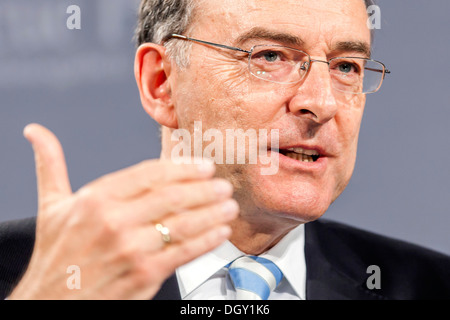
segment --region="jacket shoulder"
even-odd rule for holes
[[[5,299],[21,278],[27,267],[33,250],[35,238],[36,220],[35,218],[28,218],[26,219],[9,221],[0,223],[0,299]]]
[[[366,285],[366,280],[372,274],[367,270],[371,266],[376,266],[380,272],[381,288],[376,294],[392,299],[423,299],[450,298],[450,256],[404,241],[381,235],[344,224],[323,219],[319,220],[309,224],[306,232],[310,234],[309,241],[314,241],[316,246],[327,259],[332,262],[333,266],[348,277]]]

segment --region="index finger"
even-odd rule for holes
[[[135,165],[104,176],[93,182],[91,185],[96,188],[100,188],[105,192],[120,199],[130,198],[152,190],[158,189],[174,182],[178,182],[209,179],[215,174],[215,167],[214,162],[208,159],[204,159],[201,163],[197,164],[192,163],[186,164],[176,164],[169,160],[158,160],[147,160]]]

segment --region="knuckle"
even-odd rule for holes
[[[71,217],[74,221],[89,227],[99,235],[99,236],[110,240],[121,232],[123,228],[123,224],[119,218],[121,216],[113,209],[107,209],[111,206],[103,193],[91,187],[84,187],[78,191],[76,205],[75,209]]]
[[[135,287],[146,287],[151,283],[156,281],[160,281],[161,278],[160,273],[161,273],[160,266],[156,264],[154,264],[150,267],[148,263],[148,259],[143,254],[135,253],[131,256],[129,256],[130,270],[129,275],[132,282]]]
[[[189,220],[180,219],[174,223],[170,224],[169,227],[170,233],[172,240],[174,240],[178,242],[183,241],[189,237],[190,233],[192,233],[191,229],[192,229],[191,225]]]
[[[98,211],[95,209],[98,209],[101,204],[101,197],[100,193],[93,188],[88,186],[84,186],[77,192],[78,204],[82,207],[83,211],[94,211],[92,212]]]
[[[95,195],[93,189],[89,187],[82,187],[76,194],[73,198],[72,208],[70,213],[67,218],[67,223],[73,227],[77,227],[90,224],[98,219],[95,218],[98,211],[99,204],[97,203],[98,199]]]
[[[109,240],[116,238],[120,239],[122,231],[122,227],[120,222],[115,220],[116,219],[107,219],[102,215],[98,218],[101,220],[97,223],[101,224],[101,236]]]
[[[133,276],[134,280],[138,285],[144,286],[148,284],[148,283],[152,281],[152,277],[154,276],[149,267],[145,264],[143,259],[139,259],[141,260],[135,264],[134,267],[134,273],[133,271],[134,277]]]
[[[139,250],[135,247],[137,246],[127,245],[121,245],[119,244],[120,249],[118,250],[117,257],[120,261],[126,262],[126,264],[131,266],[132,269],[135,269],[138,264],[139,260]]]
[[[217,180],[215,179],[216,180],[206,181],[201,183],[199,187],[198,193],[202,194],[210,200],[214,200],[218,198],[217,189]]]
[[[197,244],[196,246],[184,244],[182,244],[181,247],[181,251],[183,256],[189,258],[195,257],[197,254],[198,248]]]
[[[129,270],[134,270],[139,267],[143,259],[144,253],[140,246],[138,241],[132,241],[137,239],[134,239],[131,232],[122,232],[115,235],[115,241],[113,242],[115,255],[115,259],[125,265],[126,265]]]
[[[201,204],[205,205],[216,201],[220,199],[220,197],[215,190],[217,190],[215,182],[212,180],[210,181],[205,181],[193,183],[189,191],[189,197],[191,202],[197,204]]]

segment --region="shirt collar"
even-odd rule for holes
[[[304,254],[304,225],[302,224],[291,231],[276,245],[265,253],[260,256],[268,259],[277,264],[281,271],[292,287],[301,299],[305,300],[306,282],[306,266]],[[229,263],[239,257],[245,255],[230,242],[226,241],[220,246],[214,250],[201,256],[187,264],[180,267],[176,271],[180,289],[181,297],[185,297]]]
[[[301,300],[306,300],[306,265],[304,251],[304,224],[301,224],[290,232],[276,245],[268,251],[260,256],[268,259],[275,263],[281,271]]]

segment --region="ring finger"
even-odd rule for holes
[[[234,199],[230,199],[217,204],[205,206],[201,208],[184,211],[180,213],[170,215],[162,221],[146,225],[137,232],[146,238],[145,245],[147,250],[157,250],[169,243],[174,243],[181,242],[194,237],[217,226],[228,223],[236,218],[239,212],[239,207],[237,203]]]

